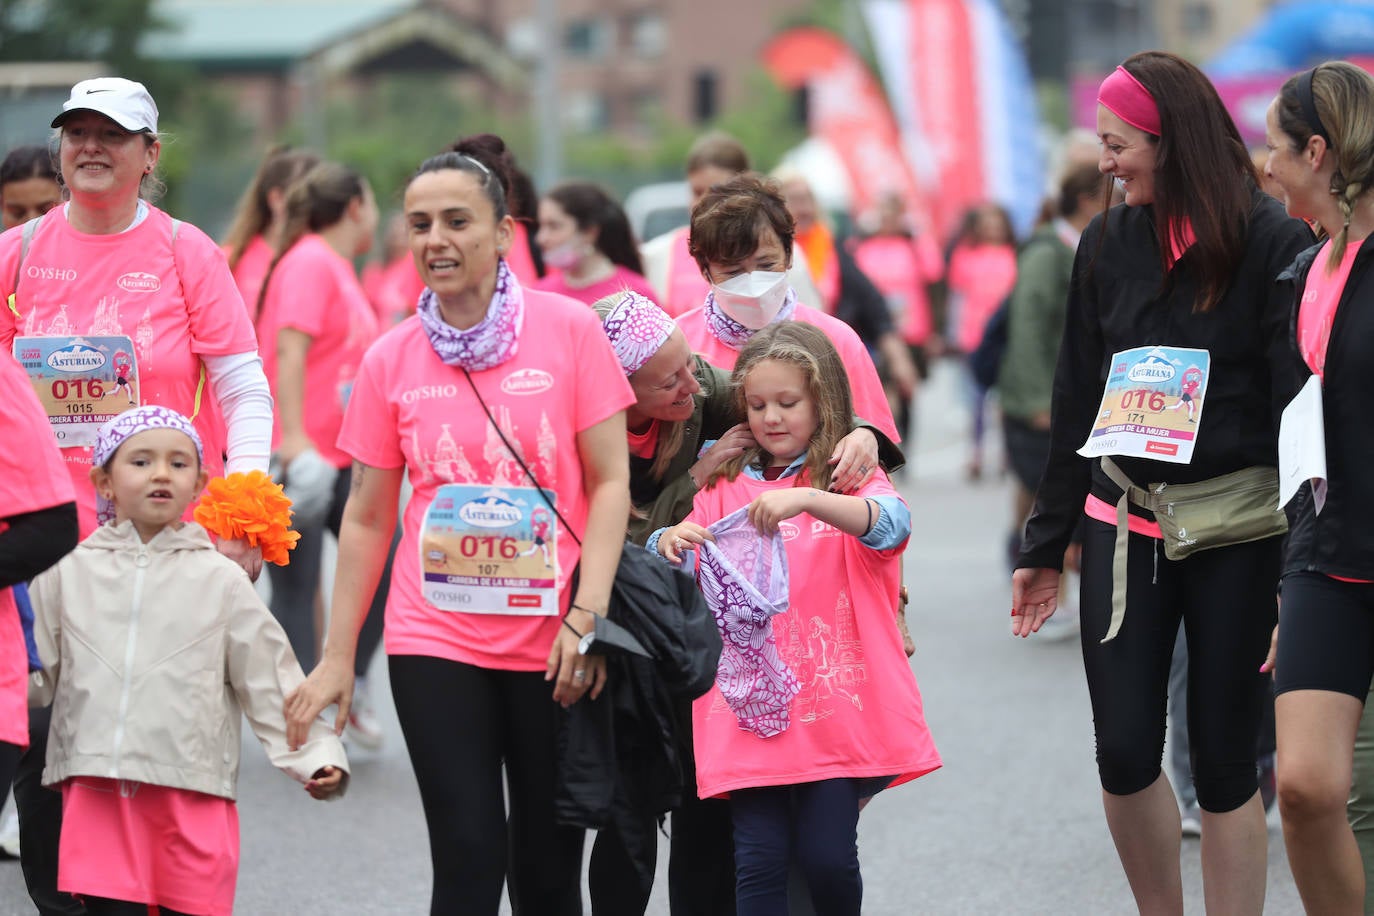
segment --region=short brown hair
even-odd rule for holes
[[[762,232],[768,228],[778,237],[789,265],[792,258],[795,224],[776,181],[749,173],[736,176],[712,187],[693,208],[687,248],[704,274],[709,263],[734,264],[746,259],[757,250]]]
[[[712,167],[719,168],[736,174],[748,171],[751,167],[747,151],[741,143],[731,135],[718,131],[711,131],[698,138],[689,149],[686,162],[686,172],[689,174],[703,168]]]

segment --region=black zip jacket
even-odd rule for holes
[[[1316,514],[1310,484],[1304,484],[1288,508],[1290,529],[1283,572],[1312,571],[1342,577],[1374,581],[1374,467],[1370,459],[1374,452],[1374,308],[1374,248],[1366,242],[1355,257],[1333,321],[1324,369],[1323,400],[1328,485],[1326,502],[1320,515]],[[1325,257],[1315,264],[1320,245],[1302,252],[1279,280],[1290,296],[1289,351],[1301,383],[1311,375],[1297,347],[1297,314],[1310,269],[1324,269]]]
[[[1288,334],[1290,294],[1276,282],[1278,276],[1314,238],[1305,223],[1288,217],[1281,204],[1256,189],[1253,198],[1244,256],[1225,295],[1208,313],[1193,310],[1200,287],[1188,251],[1166,276],[1162,273],[1152,208],[1119,205],[1094,219],[1082,236],[1074,264],[1065,331],[1054,380],[1050,455],[1017,566],[1059,568],[1089,492],[1114,505],[1121,494],[1100,469],[1099,462],[1077,455],[1092,429],[1114,353],[1137,347],[1155,345],[1208,349],[1212,362],[1193,459],[1187,465],[1144,459],[1115,459],[1136,484],[1197,482],[1255,465],[1277,466],[1277,419],[1297,388],[1298,375],[1292,361]]]

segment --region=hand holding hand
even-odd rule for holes
[[[333,766],[326,766],[316,771],[305,785],[305,789],[315,800],[324,800],[341,791],[343,784],[343,771]]]
[[[292,750],[298,750],[308,739],[310,727],[323,710],[336,702],[338,709],[334,728],[336,735],[342,735],[347,721],[353,695],[354,677],[351,664],[344,664],[326,656],[299,687],[287,696],[284,708],[287,724],[287,745]]]

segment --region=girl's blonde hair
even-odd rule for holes
[[[345,216],[351,203],[366,196],[366,183],[360,174],[339,163],[324,161],[314,166],[289,187],[285,202],[286,218],[268,271],[264,279],[254,313],[255,318],[261,314],[271,279],[280,260],[302,237],[311,232],[319,232],[340,222]]]
[[[658,440],[655,444],[654,459],[650,468],[650,474],[655,481],[662,480],[673,460],[681,449],[685,438],[685,420],[660,424]],[[623,292],[617,292],[604,297],[593,303],[591,307],[603,323],[623,297]]]
[[[1337,200],[1343,216],[1343,228],[1332,238],[1326,265],[1328,274],[1339,267],[1347,247],[1350,222],[1355,204],[1374,188],[1374,76],[1346,61],[1330,61],[1316,66],[1311,75],[1311,102],[1329,138],[1328,151],[1335,158],[1336,168],[1331,180],[1330,192]],[[1290,138],[1294,150],[1302,150],[1316,131],[1317,125],[1309,124],[1300,97],[1305,77],[1305,73],[1289,78],[1280,90],[1277,111],[1280,129]]]
[[[850,432],[853,418],[852,396],[846,369],[834,345],[824,333],[812,325],[796,321],[782,321],[771,324],[754,334],[739,355],[731,381],[736,408],[741,416],[748,416],[745,383],[750,372],[761,363],[770,360],[794,366],[799,369],[816,414],[817,424],[808,447],[803,474],[797,475],[796,482],[822,489],[829,488],[832,470],[828,460],[841,440]],[[763,447],[757,445],[722,463],[712,475],[708,484],[720,478],[732,481],[746,465],[762,465],[772,458]]]

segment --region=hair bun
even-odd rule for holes
[[[511,196],[513,181],[512,177],[518,167],[514,156],[500,136],[490,133],[483,133],[461,138],[453,142],[448,148],[452,151],[470,157],[488,168],[498,177],[507,198]]]

